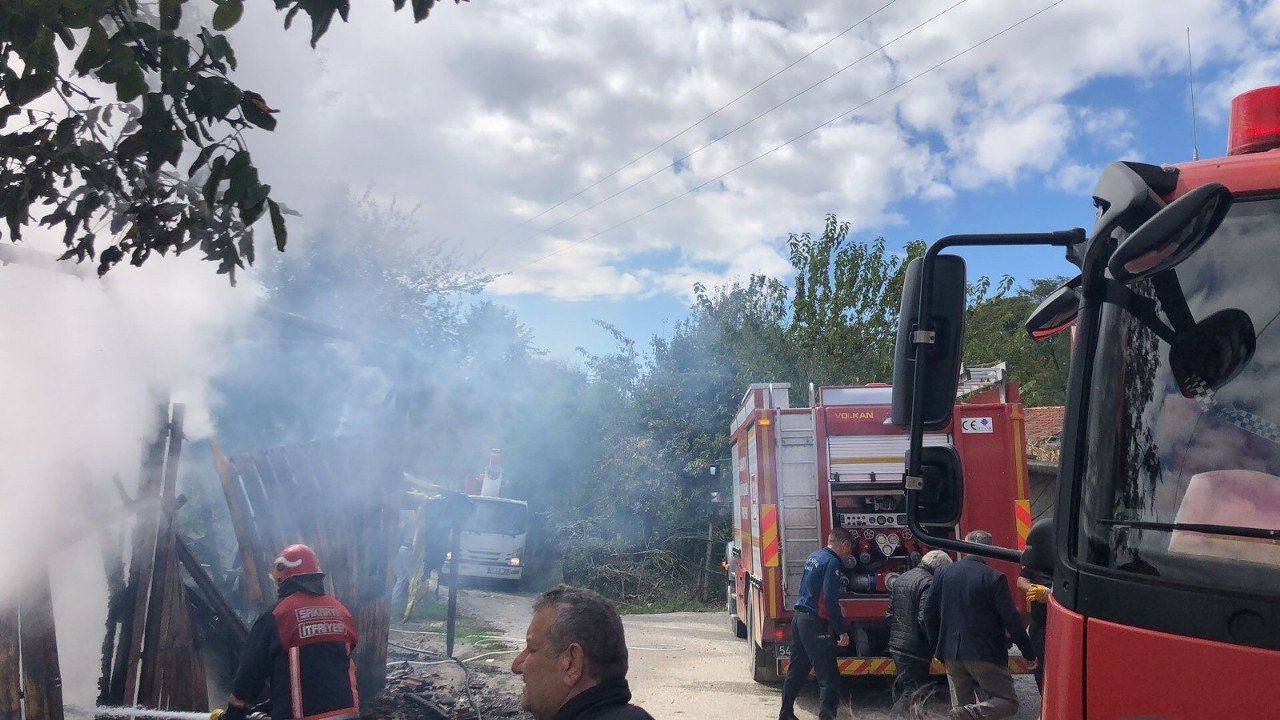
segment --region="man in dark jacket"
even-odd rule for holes
[[[896,699],[890,713],[895,716],[905,716],[917,691],[929,682],[929,668],[933,654],[923,625],[923,609],[932,584],[934,573],[952,562],[951,558],[942,550],[932,550],[925,554],[918,565],[899,576],[892,586],[886,618],[889,622],[889,650],[895,664],[894,692]]]
[[[245,720],[268,679],[271,687],[271,717],[276,719],[341,720],[358,718],[360,714],[354,667],[350,654],[358,639],[351,615],[339,601],[324,592],[322,571],[315,553],[306,545],[296,544],[285,548],[275,560],[271,574],[278,586],[278,601],[256,620],[243,649],[226,710],[213,716],[222,720]]]
[[[525,681],[521,707],[530,712],[535,720],[654,720],[643,708],[628,703],[632,697],[625,677],[628,667],[628,655],[622,623],[618,614],[605,599],[593,591],[561,585],[542,594],[533,603],[534,614],[526,634],[526,646],[513,661],[511,670]]]
[[[924,616],[926,631],[936,656],[945,663],[951,692],[951,720],[972,720],[1007,717],[1017,713],[1019,705],[1008,666],[1008,639],[1012,639],[1026,659],[1034,662],[1037,657],[1012,601],[1008,584],[1003,574],[987,565],[982,558],[971,555],[936,572],[931,591],[926,599]],[[992,537],[987,531],[974,530],[965,537],[967,542],[992,545]],[[980,688],[988,698],[979,702],[975,692]]]
[[[830,720],[835,717],[839,700],[839,672],[836,657],[836,647],[848,646],[849,637],[839,604],[840,576],[843,562],[853,554],[853,540],[847,530],[835,528],[828,533],[827,546],[809,555],[806,561],[792,622],[792,640],[790,664],[783,688],[779,720],[790,720],[794,717],[794,704],[812,669],[818,679],[820,703],[819,720]]]

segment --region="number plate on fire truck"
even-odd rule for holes
[[[781,659],[790,659],[791,655],[791,646],[787,644],[778,644],[776,647],[776,658]]]

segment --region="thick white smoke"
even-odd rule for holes
[[[93,704],[105,615],[105,588],[98,529],[126,530],[130,522],[111,483],[117,474],[131,493],[136,489],[142,444],[155,433],[156,400],[165,395],[187,405],[185,433],[189,444],[210,434],[213,398],[208,381],[223,368],[227,336],[248,318],[259,297],[250,281],[233,288],[197,257],[154,258],[143,268],[119,266],[103,280],[87,279],[11,264],[0,269],[0,420],[0,603],[9,603],[44,565],[50,569],[66,702],[80,705]]]

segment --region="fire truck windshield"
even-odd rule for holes
[[[1247,314],[1257,343],[1251,358],[1240,348],[1214,348],[1247,359],[1233,377],[1225,373],[1217,388],[1189,388],[1176,377],[1169,345],[1128,312],[1109,303],[1102,311],[1084,441],[1087,462],[1082,492],[1077,554],[1080,561],[1114,571],[1158,577],[1169,583],[1274,595],[1279,588],[1280,542],[1272,532],[1280,529],[1280,386],[1280,294],[1275,270],[1280,243],[1280,198],[1237,201],[1222,225],[1204,247],[1176,268],[1177,281],[1195,322],[1227,309],[1238,309]],[[1149,279],[1131,285],[1135,293],[1152,298],[1158,295]]]

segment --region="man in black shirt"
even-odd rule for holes
[[[630,703],[631,695],[625,676],[628,668],[628,655],[621,618],[605,599],[593,591],[563,585],[541,594],[534,602],[534,614],[526,635],[526,646],[514,660],[511,670],[525,681],[521,707],[533,715],[534,720],[654,720],[645,710]]]

